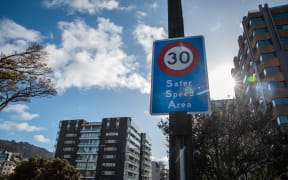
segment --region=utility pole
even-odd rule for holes
[[[194,172],[193,160],[192,137],[192,123],[191,116],[186,114],[188,112],[179,111],[177,112],[170,112],[169,115],[169,176],[169,180],[193,180]],[[182,10],[181,0],[168,0],[168,28],[169,38],[184,37],[184,30]]]
[[[181,0],[168,0],[168,30],[169,38],[184,37],[184,29],[183,20],[182,9]]]

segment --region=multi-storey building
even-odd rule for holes
[[[141,133],[141,140],[140,157],[139,177],[139,180],[147,180],[151,179],[152,175],[152,163],[150,157],[151,159],[151,141],[149,137],[144,133]]]
[[[56,141],[57,143],[55,146],[56,151],[55,152],[55,157],[62,158],[68,160],[70,164],[76,167],[76,160],[77,156],[78,146],[80,139],[80,133],[81,127],[83,123],[86,123],[86,121],[82,119],[78,119],[80,120],[64,120],[59,123],[59,128]]]
[[[168,179],[169,174],[168,173],[168,169],[165,168],[165,164],[162,162],[160,162],[152,161],[152,180],[168,180],[169,178]]]
[[[260,5],[258,11],[249,12],[247,16],[244,17],[242,22],[243,28],[243,35],[239,37],[238,41],[239,47],[238,56],[234,57],[234,69],[232,70],[232,74],[237,81],[237,85],[235,89],[235,93],[236,99],[240,99],[247,103],[252,111],[261,108],[265,110],[268,104],[273,106],[273,114],[276,124],[283,126],[288,124],[288,5],[269,8],[266,3],[264,6]]]
[[[150,158],[151,154],[151,141],[145,134],[140,132],[140,130],[134,121],[129,117],[117,117],[115,118],[105,118],[100,122],[88,122],[84,120],[65,120],[60,122],[58,137],[55,156],[66,159],[81,173],[82,179],[93,179],[126,180],[151,179],[152,177],[151,170],[152,172],[152,167]],[[73,141],[73,145],[67,146],[67,141]],[[70,147],[69,151],[63,151],[68,149]]]
[[[151,153],[151,142],[144,134],[142,139],[140,130],[134,121],[129,117],[122,117],[120,118],[104,118],[102,122],[101,137],[100,145],[99,150],[98,162],[96,175],[96,179],[106,179],[113,180],[123,179],[127,180],[131,179],[135,180],[141,179],[140,177],[151,179],[151,163],[150,159]],[[142,150],[143,154],[143,160],[140,156]],[[143,171],[141,171],[141,164],[143,164]],[[141,140],[143,140],[143,145],[142,147]],[[146,167],[150,167],[150,169]]]

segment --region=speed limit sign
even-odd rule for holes
[[[163,48],[160,52],[158,59],[159,68],[163,71],[170,75],[178,76],[179,75],[184,75],[188,73],[194,69],[199,63],[199,52],[197,48],[192,44],[187,42],[183,42],[179,41],[181,42],[175,42],[168,45]]]
[[[192,36],[194,37],[179,38],[155,41],[153,45],[153,53],[151,86],[151,90],[150,113],[153,115],[168,114],[169,112],[182,111],[194,113],[206,113],[210,111],[210,102],[207,69],[203,36]]]

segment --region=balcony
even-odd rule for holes
[[[87,151],[79,150],[78,149],[77,154],[98,154],[98,151]]]
[[[271,59],[262,60],[262,61],[258,67],[258,71],[259,73],[263,72],[264,68],[269,67],[275,66],[279,66],[280,65],[279,60],[278,58],[269,58]]]
[[[99,132],[100,134],[101,129],[99,128],[93,128],[91,129],[81,129],[80,132],[82,133],[85,132],[83,133],[88,132]]]
[[[100,139],[99,136],[100,135],[82,135],[78,138],[81,139]]]
[[[78,145],[79,147],[90,146],[99,146],[99,143],[79,143]]]
[[[78,158],[77,157],[76,162],[97,162],[97,158],[93,158],[89,159],[85,158]]]
[[[251,25],[248,31],[248,36],[250,37],[252,34],[254,30],[255,32],[255,29],[259,29],[267,27],[266,26],[265,22],[260,22],[262,21],[258,22],[251,23]]]
[[[267,40],[271,38],[269,34],[270,33],[261,33],[263,34],[259,34],[255,35],[253,39],[251,39],[251,47],[254,48],[257,42],[263,40]]]

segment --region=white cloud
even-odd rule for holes
[[[0,20],[0,52],[4,53],[5,54],[10,54],[15,52],[16,51],[22,51],[28,47],[29,43],[34,42],[39,42],[41,38],[40,34],[39,32],[34,30],[28,29],[18,24],[11,20],[7,19],[2,19],[4,20]]]
[[[21,131],[32,132],[41,130],[45,129],[40,127],[34,126],[32,126],[25,122],[23,123],[19,123],[8,121],[6,121],[0,124],[0,130],[5,130],[9,131],[14,130]]]
[[[136,61],[136,58],[132,55],[127,54],[123,49],[122,32],[122,27],[115,24],[108,19],[98,17],[98,25],[96,28],[88,25],[83,21],[79,19],[71,22],[59,22],[59,27],[62,32],[62,40],[60,44],[56,46],[55,44],[47,44],[45,49],[48,54],[46,62],[53,70],[53,76],[52,78],[56,87],[60,93],[71,87],[82,88],[88,88],[95,87],[108,89],[123,88],[138,90],[142,93],[150,93],[150,82],[148,76],[139,73],[139,65]],[[15,26],[16,32],[12,36],[12,32],[8,31],[4,31],[6,34],[1,33],[0,38],[0,52],[6,52],[2,49],[9,49],[9,51],[14,51],[18,49],[24,50],[30,41],[40,39],[41,34],[36,31],[28,29],[15,23],[15,22],[9,20],[1,23]],[[37,114],[25,114],[24,111],[17,117],[20,118],[23,114],[23,120],[37,117]],[[23,37],[23,38],[17,40],[17,37]],[[12,38],[16,36],[16,40]],[[26,36],[21,35],[22,33]]]
[[[49,144],[50,143],[50,139],[45,137],[46,136],[41,135],[40,133],[39,135],[35,135],[33,136],[34,140],[36,140],[38,142],[45,143]]]
[[[158,7],[158,3],[157,2],[153,2],[153,3],[149,5],[150,8],[155,9]]]
[[[137,10],[136,15],[138,19],[142,19],[142,18],[147,16],[147,13],[142,11],[138,11]]]
[[[116,0],[47,0],[43,3],[48,7],[68,7],[70,13],[78,12],[83,13],[95,14],[97,12],[101,10],[110,10],[117,9],[119,6],[119,2]]]
[[[29,120],[39,117],[39,115],[37,114],[33,114],[26,111],[30,108],[26,105],[20,104],[16,104],[14,105],[10,105],[3,110],[3,112],[9,112],[16,113],[16,115],[12,115],[12,116],[14,119],[23,120]]]
[[[136,61],[134,56],[126,54],[122,48],[123,44],[121,36],[122,34],[122,27],[116,25],[108,19],[102,18],[98,18],[98,27],[96,28],[88,26],[84,21],[78,19],[73,22],[59,22],[59,27],[62,32],[62,41],[59,48],[52,44],[45,47],[48,54],[47,64],[54,69],[54,80],[59,91],[62,92],[71,87],[84,88],[97,87],[109,89],[122,87],[123,88],[136,89],[143,93],[149,93],[150,89],[150,82],[137,72],[138,64]]]
[[[165,39],[163,38],[167,37],[167,33],[165,31],[163,27],[154,27],[141,23],[137,25],[134,32],[134,35],[138,43],[144,48],[147,58],[147,62],[150,63],[152,62],[152,52],[153,42],[156,40]]]

